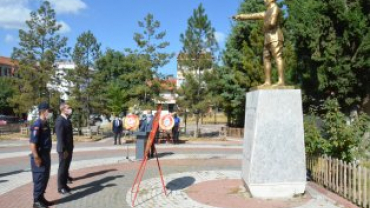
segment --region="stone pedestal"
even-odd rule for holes
[[[242,177],[247,187],[250,191],[253,197],[260,198],[283,198],[292,197],[296,194],[301,194],[305,192],[306,178],[305,151],[304,144],[303,114],[302,109],[301,90],[258,90],[247,93],[243,155],[242,170]]]

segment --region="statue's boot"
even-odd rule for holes
[[[266,82],[263,84],[258,86],[257,88],[266,88],[271,87],[271,82]]]
[[[284,81],[279,81],[273,85],[271,86],[274,87],[280,87],[285,86],[285,85]]]

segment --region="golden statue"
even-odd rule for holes
[[[263,57],[265,77],[265,81],[263,85],[256,87],[259,88],[267,88],[271,87],[271,64],[271,55],[274,57],[277,64],[278,72],[278,82],[272,86],[273,87],[280,87],[285,86],[284,75],[283,45],[284,39],[283,34],[280,27],[282,16],[281,10],[276,3],[276,0],[263,0],[267,8],[265,12],[250,14],[241,14],[231,17],[235,20],[264,20],[264,32],[265,36],[264,43]]]

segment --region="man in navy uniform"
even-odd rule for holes
[[[60,106],[60,110],[61,114],[58,117],[55,122],[55,130],[57,137],[57,150],[59,157],[58,180],[58,192],[61,194],[70,194],[70,189],[67,185],[67,181],[72,179],[69,174],[69,168],[71,163],[74,145],[73,142],[73,131],[72,124],[69,118],[72,114],[72,109],[67,103],[62,103]]]
[[[121,137],[123,129],[122,119],[121,121],[117,115],[116,117],[113,121],[112,128],[112,130],[114,134],[114,145],[117,145],[117,138],[118,140],[118,144],[121,145]]]
[[[48,103],[44,102],[38,106],[39,114],[39,118],[34,122],[30,128],[31,132],[30,139],[30,148],[32,153],[30,156],[33,181],[34,186],[33,191],[33,196],[34,200],[33,207],[36,208],[44,208],[52,205],[52,203],[48,201],[44,198],[44,194],[47,186],[50,174],[51,161],[50,154],[52,146],[51,131],[49,126],[48,121],[53,116],[50,110]]]

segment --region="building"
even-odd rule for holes
[[[185,81],[185,77],[184,73],[202,74],[205,70],[212,70],[213,61],[213,57],[211,53],[207,52],[209,53],[203,53],[199,55],[199,59],[205,67],[205,69],[195,69],[191,70],[189,67],[189,62],[194,61],[198,61],[194,58],[189,58],[189,56],[183,53],[179,53],[177,57],[177,88],[179,88]]]
[[[18,67],[18,63],[17,61],[13,61],[11,58],[7,58],[7,57],[0,56],[0,77],[6,77],[13,76],[15,71]]]
[[[161,80],[161,88],[160,97],[164,100],[157,102],[162,104],[164,110],[169,112],[173,112],[177,110],[177,106],[176,105],[177,101],[176,100],[178,95],[175,92],[177,84],[177,79],[176,79],[171,76],[170,76],[165,79],[166,80]]]
[[[53,83],[48,83],[48,88],[57,91],[61,94],[60,97],[61,100],[69,100],[69,98],[70,92],[69,94],[70,89],[73,85],[74,84],[66,80],[66,76],[68,72],[68,70],[74,70],[76,66],[73,62],[74,61],[70,61],[66,60],[68,61],[59,61],[55,63],[55,76],[54,78],[55,82]]]

